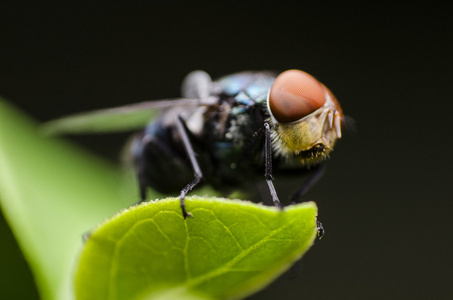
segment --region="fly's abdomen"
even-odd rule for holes
[[[132,152],[136,165],[139,179],[141,182],[141,186],[148,186],[162,193],[174,193],[179,191],[193,176],[193,171],[186,157],[184,150],[173,138],[173,127],[165,127],[158,121],[149,124],[142,135],[137,136],[132,148]]]

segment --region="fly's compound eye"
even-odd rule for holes
[[[288,123],[296,121],[308,115],[323,106],[326,100],[325,97],[325,90],[320,82],[307,73],[299,70],[289,70],[282,73],[276,78],[270,90],[269,97],[269,107],[270,111],[276,120],[281,123]]]

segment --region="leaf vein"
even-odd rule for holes
[[[215,269],[211,271],[199,276],[195,278],[192,278],[185,283],[186,286],[191,287],[202,284],[203,282],[216,277],[220,276],[225,273],[230,271],[232,267],[236,264],[243,258],[268,241],[273,239],[272,237],[276,235],[287,228],[289,226],[296,222],[292,221],[284,225],[275,229],[270,231],[268,235],[254,244],[240,252],[234,257],[227,262]]]

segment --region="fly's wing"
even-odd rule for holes
[[[172,99],[156,101],[148,101],[115,108],[106,109],[72,115],[44,123],[41,128],[42,132],[47,135],[76,134],[119,132],[129,131],[145,127],[151,120],[157,117],[162,110],[177,106],[190,108],[209,104],[214,99],[203,99],[179,98],[177,99]]]

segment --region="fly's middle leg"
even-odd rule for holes
[[[190,140],[188,136],[186,127],[184,122],[181,117],[177,117],[176,121],[176,125],[177,129],[182,141],[187,154],[190,160],[191,165],[193,169],[194,175],[194,179],[181,190],[180,197],[180,204],[182,212],[184,219],[188,217],[194,217],[186,211],[185,205],[185,201],[186,194],[196,186],[200,181],[203,176],[201,169],[198,162]]]

